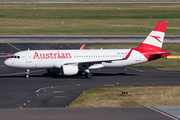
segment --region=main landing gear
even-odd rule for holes
[[[92,76],[92,74],[90,73],[86,73],[86,78],[91,78]]]
[[[88,78],[91,78],[92,76],[92,75],[89,70],[84,70],[86,71],[80,71],[75,75],[80,76],[81,76],[85,75],[87,79]],[[85,73],[85,74],[84,75],[84,73]]]
[[[92,75],[89,70],[84,71],[86,72],[85,76],[87,77],[85,78],[91,78],[92,76]]]
[[[29,78],[29,74],[30,70],[28,69],[26,69],[25,78]]]

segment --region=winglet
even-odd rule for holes
[[[83,44],[81,48],[79,49],[82,50],[83,50],[86,44]]]

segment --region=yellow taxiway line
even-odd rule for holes
[[[14,75],[25,74],[27,72],[18,72],[20,73],[16,73],[4,74],[0,74],[0,76],[9,76]],[[41,69],[43,70],[30,71],[30,73],[40,72],[45,70],[47,69]]]
[[[5,67],[5,65],[0,65],[0,67]]]
[[[22,51],[8,42],[6,42],[7,44],[19,51]]]
[[[167,59],[180,59],[180,56],[167,56]]]

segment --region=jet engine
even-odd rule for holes
[[[64,65],[61,67],[63,75],[73,75],[77,74],[79,70],[78,67],[79,66],[68,65]]]

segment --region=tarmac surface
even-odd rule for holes
[[[156,70],[152,68],[143,67],[135,68],[131,67],[113,68],[105,68],[98,70],[92,70],[92,78],[90,79],[85,78],[85,76],[63,76],[55,74],[47,74],[45,69],[33,70],[31,71],[29,79],[24,78],[25,70],[15,69],[8,68],[3,65],[3,61],[7,58],[1,57],[0,60],[0,112],[0,119],[3,120],[17,119],[18,120],[25,119],[29,120],[34,119],[51,119],[55,120],[61,118],[66,120],[73,119],[97,119],[101,120],[108,119],[118,119],[129,120],[134,119],[140,120],[149,119],[167,120],[178,119],[177,113],[176,116],[170,113],[164,112],[156,108],[147,107],[133,108],[116,108],[116,106],[109,108],[65,108],[74,100],[85,90],[91,88],[109,86],[122,86],[145,85],[180,85],[180,81],[179,80],[180,76],[180,72],[160,71]],[[27,48],[36,49],[75,49],[80,48],[82,44],[78,43],[13,43],[10,45],[6,43],[0,43],[0,53],[6,54],[10,54],[18,51],[18,49],[22,50],[26,50]]]
[[[0,35],[0,43],[4,43],[8,42],[13,43],[139,43],[143,42],[147,35]],[[167,42],[173,43],[171,42],[179,43],[180,41],[180,35],[166,35],[164,39],[164,43],[165,42],[169,43]]]
[[[27,108],[28,109],[0,109],[0,113],[3,114],[0,117],[1,120],[57,120],[61,119],[66,120],[174,120],[172,119],[177,120],[179,119],[173,118],[171,118],[152,110],[148,108],[47,108],[44,109],[40,108],[31,109]]]

